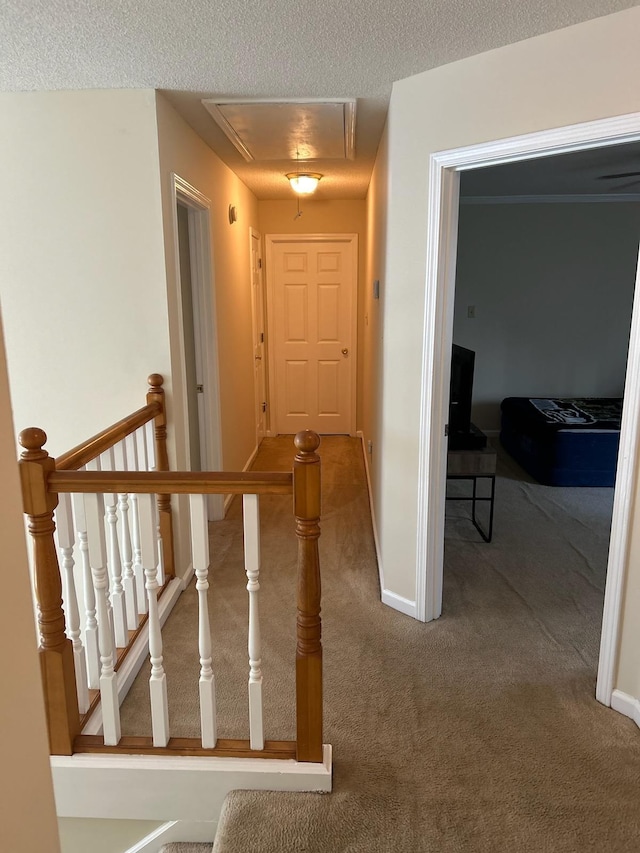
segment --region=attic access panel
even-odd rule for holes
[[[353,159],[355,155],[355,99],[304,101],[232,101],[212,99],[203,99],[202,103],[246,161],[340,159]]]

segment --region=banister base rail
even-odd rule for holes
[[[325,744],[322,762],[312,763],[289,760],[245,757],[240,758],[179,755],[79,754],[71,756],[51,756],[51,764],[57,811],[60,817],[137,819],[162,822],[169,819],[180,821],[217,821],[225,798],[232,789],[329,793],[332,788],[332,747]]]

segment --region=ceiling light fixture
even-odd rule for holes
[[[319,173],[305,173],[293,172],[285,174],[293,190],[300,195],[308,195],[314,193],[323,175]]]

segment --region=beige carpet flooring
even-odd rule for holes
[[[226,800],[214,848],[217,853],[440,851],[447,853],[519,851],[636,853],[640,848],[640,732],[630,720],[594,702],[594,694],[611,493],[603,489],[555,490],[534,484],[510,461],[501,462],[493,543],[484,545],[467,519],[468,505],[448,503],[444,612],[439,621],[422,625],[381,605],[359,441],[344,437],[326,437],[321,446],[324,474],[322,539],[325,699],[325,740],[334,746],[334,790],[331,795],[234,792]],[[295,551],[288,498],[262,500],[264,567],[261,576],[267,737],[293,737],[294,581]],[[222,736],[246,736],[246,598],[238,500],[225,521],[212,526],[212,620]],[[172,734],[197,735],[197,634],[193,588],[184,593],[164,631]],[[148,734],[147,672],[142,672],[123,706],[123,732]],[[265,440],[255,466],[265,470],[288,467],[292,456],[290,437]]]

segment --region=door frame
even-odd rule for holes
[[[259,240],[262,281],[261,294],[262,304],[258,307],[252,279],[251,307],[252,311],[252,334],[255,341],[257,329],[258,310],[262,309],[264,334],[263,347],[264,395],[264,402],[268,404],[264,413],[263,424],[264,428],[261,436],[256,429],[256,445],[258,445],[265,436],[270,436],[270,418],[268,370],[269,363],[267,345],[267,325],[265,289],[265,264],[263,263],[262,238],[260,232],[256,229],[250,226],[249,234],[250,263],[252,263],[253,239]],[[257,409],[260,404],[257,385],[254,389],[254,403]],[[251,277],[253,280],[253,272],[251,268]]]
[[[423,622],[438,618],[442,611],[445,495],[447,451],[445,428],[447,420],[454,304],[459,194],[459,175],[461,171],[640,140],[640,112],[628,115],[579,124],[436,153],[430,156],[426,284],[423,335],[422,384],[419,435],[419,472],[417,512],[416,616]],[[607,572],[596,697],[603,704],[610,705],[617,662],[622,597],[628,553],[640,432],[640,290],[637,270],[633,305]]]
[[[311,234],[265,234],[266,266],[267,335],[267,350],[269,391],[268,404],[270,411],[269,425],[270,429],[269,435],[277,435],[276,413],[277,409],[277,389],[275,373],[275,361],[271,352],[271,330],[275,328],[273,278],[271,274],[273,263],[273,253],[275,245],[281,243],[312,243],[335,242],[351,244],[353,253],[352,288],[351,345],[353,356],[350,367],[351,396],[349,416],[349,435],[356,436],[357,378],[358,344],[357,329],[358,299],[358,233],[313,233]]]
[[[181,282],[178,237],[177,204],[183,204],[188,210],[192,294],[194,311],[194,331],[197,369],[204,385],[211,393],[199,395],[198,411],[200,431],[201,465],[203,470],[218,471],[222,466],[219,366],[217,347],[217,328],[214,279],[212,261],[210,216],[211,202],[206,196],[175,173],[171,173],[171,198],[176,280],[178,289],[177,310],[178,315],[176,348],[180,370],[180,381],[183,392],[182,404],[176,414],[182,421],[186,459],[190,459],[184,328],[184,320],[180,295]],[[212,495],[207,498],[209,521],[224,519],[224,496]]]

